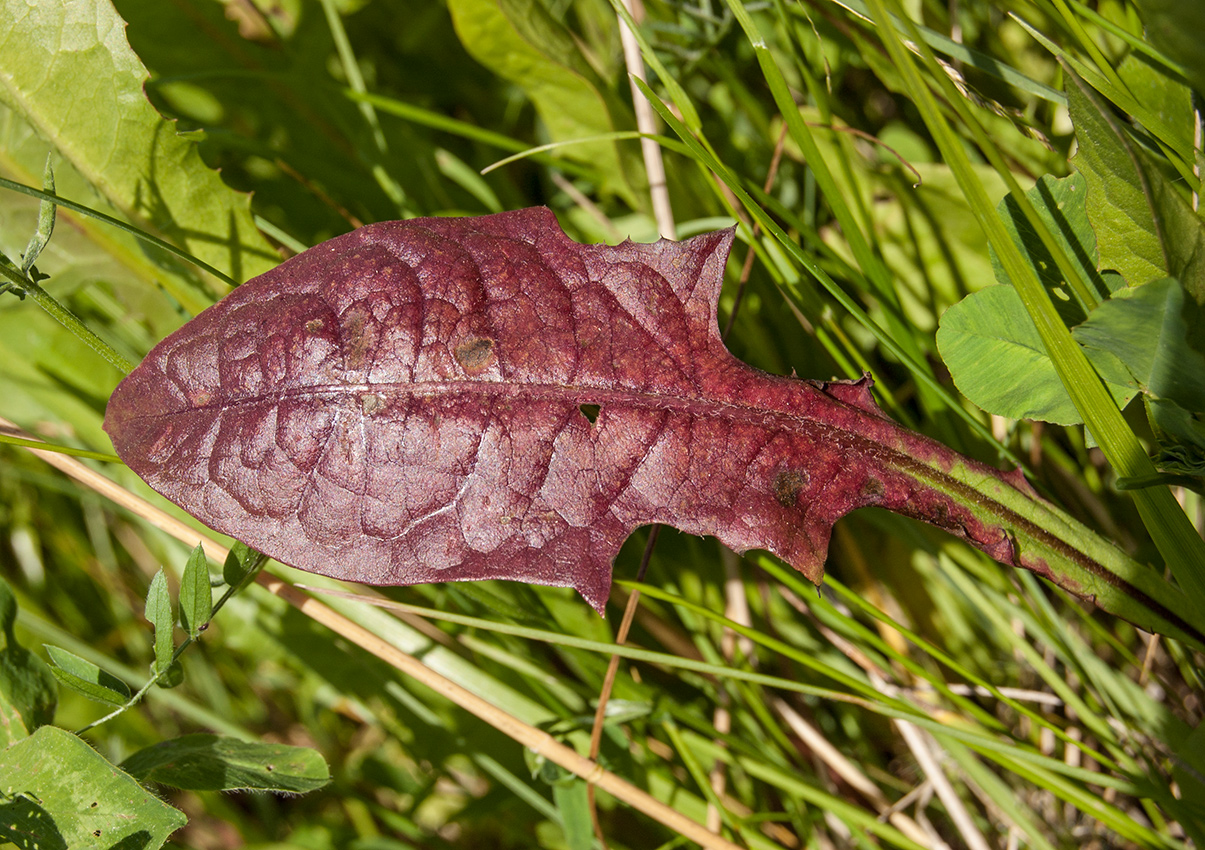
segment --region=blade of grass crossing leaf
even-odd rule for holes
[[[174,621],[170,596],[164,571],[160,569],[153,578],[148,589],[145,610],[146,617],[154,628],[155,672],[160,673],[166,671],[172,660],[174,645],[173,635]]]
[[[995,212],[959,141],[939,110],[936,100],[922,80],[911,56],[891,27],[881,27],[886,45],[907,89],[1009,276],[1024,303],[1075,406],[1117,473],[1122,476],[1153,475],[1154,467],[1078,345],[1074,341],[1030,266],[1026,264]],[[1194,610],[1205,611],[1205,545],[1166,486],[1132,492],[1143,521],[1185,593],[1189,595]],[[1013,189],[1023,211],[1030,216],[1016,182],[948,77],[939,71],[933,74],[945,97],[977,139],[980,148]],[[883,0],[870,0],[878,20],[887,20],[888,12]],[[1030,225],[1040,234],[1047,230],[1035,213]],[[923,43],[920,47],[926,62],[936,62]],[[1054,257],[1059,249],[1052,243]]]
[[[84,205],[58,196],[54,193],[36,189],[27,185],[0,177],[0,187],[24,194],[68,209],[103,222],[128,233],[151,245],[181,258],[212,275],[231,287],[239,285],[237,281],[190,253],[131,224]]]
[[[181,624],[192,638],[196,638],[205,624],[209,621],[212,611],[212,592],[206,558],[202,547],[199,543],[191,552],[186,564],[181,583],[180,594],[180,610]]]
[[[1038,3],[1039,6],[1048,5],[1055,16],[1061,18],[1068,31],[1072,33],[1082,49],[1093,61],[1103,76],[1119,89],[1126,90],[1126,86],[1110,62],[1105,58],[1097,44],[1085,31],[1078,18],[1062,0],[1045,0],[1045,3]]]

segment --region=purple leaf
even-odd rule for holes
[[[434,218],[370,225],[307,251],[244,285],[160,343],[115,391],[104,422],[119,455],[156,490],[211,526],[295,567],[362,583],[399,585],[452,580],[508,579],[575,588],[600,612],[609,593],[612,559],[635,527],[660,522],[693,534],[715,536],[735,550],[769,549],[819,583],[833,522],[860,506],[877,505],[941,526],[1000,560],[1052,574],[1042,555],[1018,556],[1015,535],[1039,533],[1006,509],[984,511],[982,490],[996,500],[1034,502],[1029,486],[887,420],[871,399],[869,381],[819,382],[767,375],[735,359],[721,343],[715,311],[734,231],[713,232],[681,243],[579,245],[563,234],[550,210],[539,208],[475,218]],[[1053,578],[1078,591],[1073,569]],[[1022,531],[1004,530],[1001,511]]]

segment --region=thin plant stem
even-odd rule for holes
[[[239,282],[219,270],[182,249],[170,243],[119,219],[55,194],[0,177],[0,187],[53,203],[59,206],[98,220],[130,234],[143,241],[178,257],[213,276],[232,287],[238,286]]]
[[[78,317],[58,301],[30,277],[24,277],[4,264],[0,264],[0,274],[8,278],[16,290],[31,297],[36,304],[95,351],[109,363],[124,374],[128,374],[135,365],[98,336]]]

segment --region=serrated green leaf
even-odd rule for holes
[[[121,767],[143,782],[153,782],[189,790],[267,790],[281,792],[304,793],[321,787],[329,782],[329,770],[321,754],[312,749],[271,743],[253,742],[209,734],[193,734],[161,742],[135,753]]]
[[[183,813],[167,805],[105,759],[80,738],[57,727],[46,726],[0,753],[0,774],[8,801],[0,805],[0,843],[11,842],[21,848],[136,848],[154,850],[188,821]]]
[[[275,266],[279,257],[259,233],[250,215],[248,196],[231,191],[200,157],[194,143],[177,136],[174,124],[163,119],[147,100],[142,88],[149,75],[126,41],[124,23],[108,0],[83,0],[73,3],[28,3],[23,0],[0,0],[0,43],[5,44],[4,74],[0,75],[0,101],[52,143],[59,154],[129,220],[180,244],[193,254],[240,281]],[[56,44],[72,47],[49,52]]]
[[[128,702],[132,695],[127,684],[94,664],[61,648],[50,645],[44,645],[52,662],[51,672],[59,682],[94,700],[120,706]]]
[[[996,285],[972,294],[944,314],[936,336],[939,352],[959,390],[976,405],[989,412],[1015,419],[1033,419],[1065,425],[1080,424],[1082,419],[1064,387],[1033,322],[1013,286]],[[1113,399],[1123,408],[1138,391],[1138,387],[1123,364],[1106,351],[1095,350],[1088,353],[1093,366],[1104,379]]]
[[[1072,162],[1087,181],[1088,215],[1097,234],[1100,267],[1118,270],[1130,286],[1139,286],[1168,276],[1177,277],[1199,303],[1205,303],[1205,224],[1145,154],[1122,129],[1118,119],[1106,110],[1097,93],[1069,74],[1068,93],[1070,114],[1079,145]]]
[[[145,616],[154,628],[155,672],[162,672],[171,663],[174,646],[173,632],[175,619],[173,615],[170,596],[164,571],[160,569],[153,578],[149,586],[146,599]]]
[[[50,667],[30,650],[11,642],[0,653],[0,691],[19,713],[26,729],[32,730],[52,722],[57,707],[58,693],[55,677]]]
[[[212,592],[206,558],[202,547],[199,543],[191,552],[184,571],[180,591],[180,617],[183,628],[194,638],[198,635],[200,630],[210,619],[212,612]]]

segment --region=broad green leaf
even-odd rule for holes
[[[1201,34],[1205,32],[1205,4],[1180,0],[1136,0],[1150,42],[1174,61],[1180,64],[1189,80],[1200,94],[1205,94],[1205,54],[1201,49]]]
[[[199,543],[191,552],[184,571],[180,591],[180,617],[183,628],[194,638],[198,635],[201,628],[209,621],[212,611],[212,593],[206,559],[202,547]]]
[[[175,619],[173,615],[170,596],[164,571],[160,569],[153,578],[148,589],[145,610],[146,617],[154,628],[155,672],[164,672],[171,663],[174,647],[173,632]]]
[[[130,688],[123,682],[94,664],[59,647],[47,645],[45,647],[52,661],[51,671],[59,682],[94,700],[120,706],[125,704],[131,697]]]
[[[132,848],[155,850],[188,821],[184,815],[141,787],[137,781],[111,764],[79,737],[56,727],[44,726],[29,737],[0,752],[0,775],[6,797],[0,804],[0,844],[6,840],[22,848],[64,848]]]
[[[6,707],[0,714],[8,715],[8,706],[16,713],[20,729],[31,730],[52,722],[57,705],[57,687],[53,674],[45,662],[17,642],[15,635],[15,623],[17,612],[17,602],[7,582],[0,577],[0,630],[4,635],[5,645],[0,651],[0,694]],[[9,739],[22,736],[14,724]],[[0,725],[12,725],[9,720],[0,717]]]
[[[230,190],[199,156],[194,143],[177,135],[174,125],[160,117],[142,92],[148,73],[125,39],[125,25],[108,0],[84,0],[72,3],[28,3],[23,0],[0,0],[0,42],[5,45],[4,71],[0,76],[0,101],[54,145],[57,153],[130,221],[180,243],[193,254],[240,281],[276,266],[278,255],[256,229],[250,214],[248,197]]]
[[[584,139],[630,127],[632,120],[623,115],[619,101],[608,93],[605,84],[584,60],[570,33],[536,0],[451,0],[448,4],[458,36],[466,49],[478,61],[522,89],[532,101],[553,141]],[[606,191],[620,195],[630,206],[637,206],[636,194],[625,180],[625,157],[613,141],[593,141],[561,148],[562,155],[572,160],[597,166]]]
[[[937,335],[938,350],[959,390],[976,405],[989,412],[1015,419],[1033,419],[1065,425],[1079,424],[1083,421],[1062,383],[1033,322],[1013,286],[996,285],[972,294],[944,314]],[[1122,363],[1107,352],[1096,349],[1085,352],[1119,406],[1124,407],[1139,390]]]
[[[1205,302],[1205,224],[1122,127],[1118,118],[1104,108],[1099,96],[1075,77],[1069,74],[1068,93],[1070,114],[1078,142],[1078,151],[1072,162],[1087,180],[1088,215],[1097,234],[1101,268],[1118,270],[1130,286],[1139,286],[1168,276],[1177,277],[1198,302]]]
[[[271,743],[252,742],[209,734],[192,734],[161,742],[133,754],[122,764],[122,768],[143,782],[153,782],[188,790],[234,791],[239,790],[264,790],[280,792],[303,793],[322,787],[330,781],[329,770],[321,754],[312,749]]]

